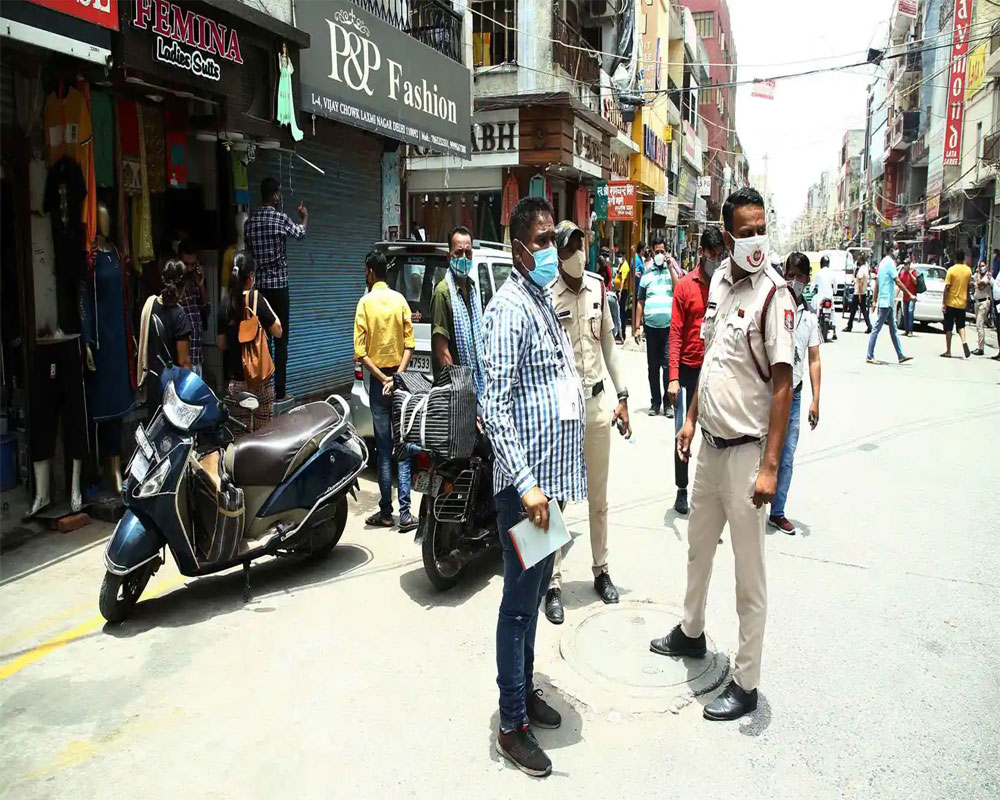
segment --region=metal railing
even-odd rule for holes
[[[586,83],[595,84],[599,81],[600,61],[597,53],[581,34],[557,16],[553,15],[552,22],[553,62],[560,67],[574,79]]]
[[[473,31],[473,67],[486,67],[517,63],[517,0],[472,0],[471,4]]]
[[[462,15],[454,10],[448,0],[352,0],[358,5],[390,25],[406,33],[424,44],[458,62],[462,62]]]

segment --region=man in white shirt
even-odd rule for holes
[[[857,258],[854,276],[854,291],[849,312],[849,319],[844,331],[851,332],[853,327],[855,313],[860,310],[866,325],[866,333],[870,334],[872,329],[868,308],[869,303],[867,296],[870,279],[870,269],[867,264],[867,256],[862,252]]]
[[[779,466],[777,491],[772,502],[768,525],[790,535],[796,534],[796,526],[785,517],[785,507],[793,471],[794,457],[800,429],[800,413],[805,363],[808,358],[812,398],[808,414],[809,425],[813,430],[818,423],[821,370],[820,363],[820,336],[817,316],[805,304],[802,297],[810,272],[809,258],[801,252],[794,252],[787,259],[785,276],[797,304],[795,324],[795,348],[793,364],[793,395],[786,437]]]
[[[820,269],[814,281],[815,289],[813,301],[815,310],[820,310],[823,299],[829,299],[835,306],[836,286],[836,278],[830,267],[830,258],[825,255],[820,258]],[[831,315],[831,327],[834,341],[838,340],[835,324],[835,315]]]

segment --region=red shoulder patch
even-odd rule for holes
[[[786,330],[790,332],[794,331],[795,323],[795,312],[791,309],[786,309],[784,313],[784,326]]]

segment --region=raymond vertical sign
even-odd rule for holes
[[[964,108],[966,97],[967,65],[966,61],[969,50],[969,40],[972,0],[955,0],[952,50],[948,94],[948,105],[945,133],[943,166],[960,166]]]

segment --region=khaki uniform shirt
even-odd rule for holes
[[[712,435],[727,439],[749,436],[760,438],[767,434],[772,396],[772,382],[762,380],[753,357],[766,376],[772,364],[794,364],[795,302],[782,277],[769,266],[734,283],[728,259],[716,271],[711,282],[703,329],[706,351],[698,389],[698,422]],[[777,287],[771,301],[765,326],[766,338],[761,336],[761,315],[765,301],[772,287]]]
[[[606,295],[602,306],[602,281],[596,274],[585,272],[583,278],[583,287],[579,293],[572,292],[560,274],[553,286],[552,301],[556,315],[570,339],[574,353],[577,371],[581,378],[586,399],[591,397],[593,387],[604,378],[605,365],[617,391],[624,389],[613,332],[613,323]]]

